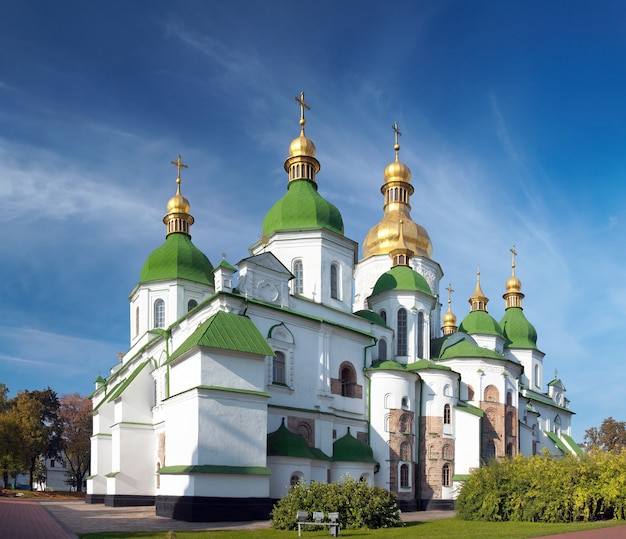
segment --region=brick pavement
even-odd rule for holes
[[[76,535],[66,528],[45,510],[37,501],[29,500],[4,500],[0,500],[0,538],[5,539],[78,539]]]

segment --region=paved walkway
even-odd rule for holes
[[[44,501],[0,499],[0,539],[78,539],[77,534],[107,531],[129,532],[140,531],[170,531],[228,529],[257,529],[270,527],[270,521],[243,522],[201,523],[179,521],[156,516],[153,507],[108,507],[101,504],[87,504],[82,501]],[[549,536],[555,539],[626,539],[626,525],[598,530],[571,533]],[[402,514],[403,520],[410,521],[434,520],[454,516],[452,511],[427,511]]]

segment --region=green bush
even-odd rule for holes
[[[367,528],[371,529],[401,526],[400,512],[395,494],[377,486],[370,486],[365,482],[355,480],[348,476],[340,483],[322,483],[312,482],[308,484],[301,482],[291,487],[287,495],[275,504],[271,515],[273,528],[280,529],[292,530],[297,528],[296,511],[309,511],[309,521],[314,511],[331,512],[338,512],[341,529],[350,529]]]
[[[501,461],[495,460],[475,471],[465,483],[456,502],[457,515],[466,520],[548,522],[592,521],[607,518],[626,519],[626,451],[619,454],[595,453],[581,457],[569,456],[558,459],[546,456],[518,457]]]

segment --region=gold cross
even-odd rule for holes
[[[510,250],[510,251],[512,254],[512,269],[514,273],[515,265],[515,256],[518,254],[515,249],[515,248],[514,244]]]
[[[311,110],[309,106],[306,103],[304,99],[304,93],[302,90],[300,97],[294,97],[295,100],[300,104],[301,112],[300,125],[304,126],[306,122],[305,121],[304,113],[305,109],[307,110]]]
[[[188,165],[184,164],[183,165],[182,159],[180,154],[179,153],[177,160],[178,161],[171,161],[171,165],[172,164],[177,167],[178,172],[177,175],[177,183],[181,183],[181,178],[180,176],[181,168],[188,168]]]
[[[452,288],[451,284],[449,284],[449,285],[446,289],[448,292],[448,303],[450,306],[451,302],[451,294],[456,291]]]
[[[398,145],[399,143],[399,136],[402,136],[402,134],[399,130],[399,127],[397,121],[395,121],[393,125],[392,123],[392,129],[394,130],[395,134],[395,145]]]

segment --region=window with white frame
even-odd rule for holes
[[[163,328],[165,325],[165,303],[163,299],[157,299],[154,303],[154,328]]]
[[[396,344],[397,356],[406,356],[408,352],[407,351],[407,310],[402,308],[398,310],[397,317],[397,327]]]
[[[293,286],[293,294],[303,294],[303,264],[302,260],[296,260],[293,264],[294,283]]]
[[[330,266],[330,297],[334,299],[339,299],[339,272],[338,267],[335,263]]]
[[[272,381],[275,384],[286,385],[286,361],[285,354],[279,351],[275,351],[275,356],[273,360],[273,365],[272,372],[273,376]]]

